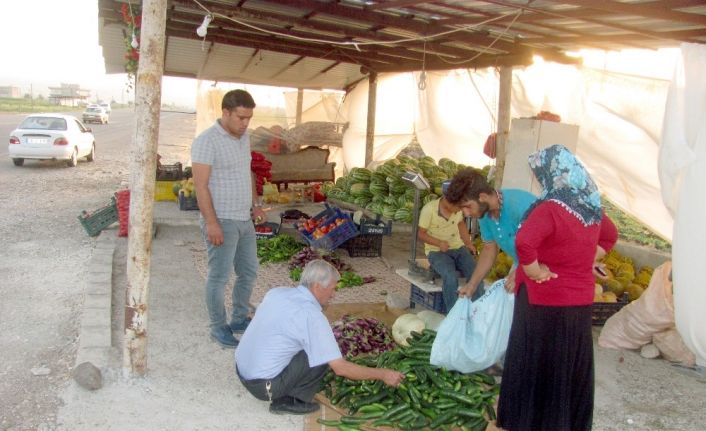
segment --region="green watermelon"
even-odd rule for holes
[[[411,216],[411,212],[409,209],[405,208],[400,208],[395,211],[393,218],[396,221],[406,222]]]

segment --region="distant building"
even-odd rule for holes
[[[71,84],[61,83],[59,87],[49,87],[50,94],[48,99],[59,105],[68,106],[72,106],[72,107],[84,105],[90,96],[90,90],[83,89],[82,90],[78,84]]]
[[[11,86],[0,86],[0,97],[5,98],[20,98],[22,97],[21,93],[21,89],[19,87]]]

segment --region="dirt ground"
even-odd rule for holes
[[[0,194],[0,235],[3,245],[0,255],[1,292],[0,311],[0,421],[0,431],[53,430],[57,427],[57,412],[62,404],[61,393],[69,381],[69,373],[74,364],[88,262],[95,246],[95,239],[88,237],[76,218],[82,210],[93,210],[109,203],[112,193],[128,180],[129,145],[132,141],[133,113],[127,110],[117,110],[112,113],[110,125],[93,125],[97,148],[96,162],[90,163],[80,160],[77,168],[67,168],[64,162],[46,161],[27,161],[22,168],[14,167],[5,149],[0,151],[0,180],[3,190]],[[183,152],[193,136],[195,115],[164,113],[162,119],[164,134],[160,142],[160,151],[170,154]],[[0,114],[0,134],[6,139],[24,115]]]
[[[248,395],[233,376],[233,350],[223,350],[209,340],[198,255],[202,246],[197,227],[162,227],[154,244],[153,275],[150,297],[150,340],[147,378],[137,379],[123,378],[117,347],[111,367],[104,375],[104,388],[91,393],[75,385],[68,375],[74,363],[87,265],[96,243],[87,236],[75,219],[81,209],[95,209],[108,201],[112,193],[128,178],[128,162],[132,125],[131,113],[114,112],[109,126],[95,128],[101,143],[96,163],[81,162],[74,170],[55,162],[29,163],[19,170],[8,160],[0,160],[0,179],[5,191],[0,196],[0,233],[5,241],[0,261],[3,297],[0,303],[0,431],[161,430],[302,430],[302,418],[268,414],[267,405]],[[594,430],[612,430],[706,430],[706,416],[703,409],[706,398],[706,383],[702,376],[677,368],[662,360],[648,360],[631,351],[614,351],[596,347],[596,404],[594,414]],[[194,130],[194,116],[163,114],[160,152],[167,163],[188,158],[188,146]],[[393,243],[400,252],[384,260],[398,267],[406,261],[408,237],[396,235],[384,241],[383,253],[389,253]],[[114,286],[124,285],[125,240],[118,240],[114,264]],[[119,308],[114,323],[116,347],[121,339]],[[120,304],[125,296],[119,289],[114,292],[114,302]]]

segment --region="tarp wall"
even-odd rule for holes
[[[315,121],[344,122],[340,113],[341,103],[344,93],[342,92],[332,92],[303,90],[302,117],[302,122]],[[288,127],[292,127],[296,125],[296,112],[298,95],[298,91],[286,91],[284,95],[285,109],[287,117],[287,123]]]
[[[669,81],[594,68],[559,65],[538,60],[531,66],[513,71],[511,117],[530,117],[545,109],[559,114],[564,122],[579,125],[579,140],[576,151],[596,180],[603,194],[622,209],[668,240],[672,235],[672,218],[659,198],[660,188],[657,172],[657,158],[666,98]],[[373,160],[378,162],[394,157],[416,136],[425,153],[436,159],[447,157],[464,164],[481,167],[494,162],[481,152],[486,137],[496,129],[498,75],[495,69],[473,70],[460,69],[442,72],[427,72],[423,81],[420,73],[379,75],[377,88],[376,131]],[[367,82],[362,82],[345,97],[342,106],[337,95],[324,97],[305,91],[303,120],[308,121],[318,120],[350,123],[343,137],[343,149],[332,148],[329,160],[337,162],[336,175],[364,164],[368,87]],[[202,86],[197,102],[197,131],[205,130],[220,114],[220,103],[224,90]],[[296,91],[288,91],[283,96],[288,118],[294,118],[296,110]],[[655,69],[665,69],[664,59]]]
[[[675,318],[677,328],[685,343],[695,355],[698,366],[706,366],[706,320],[704,310],[706,303],[706,273],[703,269],[703,257],[701,253],[706,240],[706,229],[704,223],[706,214],[706,123],[706,45],[684,44],[682,48],[682,55],[676,67],[666,106],[659,159],[660,175],[662,182],[662,194],[664,201],[675,215],[674,237],[672,245]]]
[[[668,81],[608,72],[595,69],[539,62],[527,68],[515,70],[513,74],[512,117],[530,117],[545,109],[560,115],[563,122],[580,125],[577,154],[586,165],[606,197],[666,239],[672,239],[672,218],[660,200],[660,189],[657,171],[657,159]],[[403,147],[409,143],[415,133],[424,152],[436,159],[447,157],[460,163],[480,167],[493,162],[481,152],[486,137],[496,129],[498,74],[493,68],[478,71],[458,70],[443,72],[426,72],[425,90],[419,90],[420,73],[385,75],[379,76],[377,92],[376,132],[373,160],[382,160],[396,156]],[[348,169],[364,164],[364,156],[368,83],[361,83],[346,98],[341,112],[350,123],[344,138],[343,159],[336,162]]]

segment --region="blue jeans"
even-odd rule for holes
[[[208,261],[208,270],[206,286],[206,303],[209,315],[211,329],[227,325],[224,301],[224,288],[231,274],[231,269],[235,270],[236,278],[232,292],[232,309],[231,322],[240,322],[246,318],[249,311],[249,300],[257,278],[258,264],[256,238],[253,221],[239,221],[227,219],[218,219],[223,231],[224,241],[220,246],[214,246],[208,241],[204,219],[200,219],[200,223],[203,237],[207,247]]]
[[[457,270],[461,272],[462,277],[468,282],[475,268],[476,264],[468,248],[462,247],[457,249],[450,249],[445,252],[437,251],[433,251],[428,254],[428,259],[431,266],[439,275],[442,279],[443,283],[442,288],[442,293],[447,312],[453,307],[458,297],[458,283]],[[479,288],[474,295],[474,299],[478,296],[479,290],[483,290]]]

